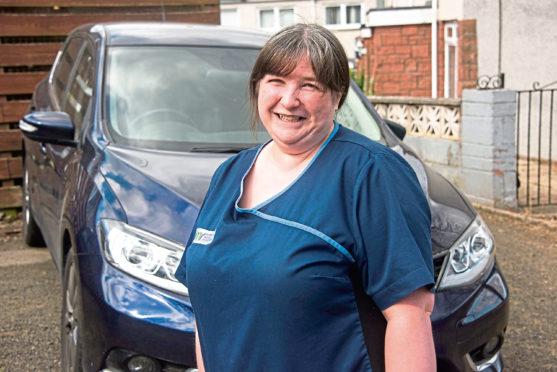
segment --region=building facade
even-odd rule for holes
[[[293,0],[287,1],[221,0],[221,24],[267,30],[272,32],[295,22],[315,22],[330,28],[341,41],[353,66],[365,74],[365,87],[368,94],[419,97],[460,98],[463,89],[486,88],[531,89],[536,81],[538,86],[557,86],[554,62],[557,58],[557,8],[552,0],[540,0],[536,2],[521,0],[356,0]]]

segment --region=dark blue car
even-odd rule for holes
[[[47,244],[63,280],[62,363],[65,371],[186,371],[195,368],[194,345],[194,316],[186,288],[173,278],[214,169],[232,154],[267,140],[265,131],[253,132],[248,128],[247,81],[253,62],[268,36],[260,33],[212,26],[165,24],[103,24],[82,26],[69,35],[47,78],[36,87],[29,112],[19,123],[24,136],[24,238],[29,245]],[[358,88],[352,85],[346,102],[336,118],[340,123],[390,147],[405,157],[414,169],[429,200],[432,213],[432,243],[435,267],[436,301],[432,317],[439,371],[498,371],[502,370],[501,348],[508,319],[508,291],[496,262],[494,240],[488,228],[464,196],[441,176],[423,164],[402,141],[404,129],[380,118]]]

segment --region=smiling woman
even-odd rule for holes
[[[434,297],[430,290],[434,282],[430,230],[430,213],[427,201],[414,172],[403,158],[390,149],[335,122],[335,114],[344,102],[350,85],[347,58],[338,40],[326,29],[317,25],[300,24],[283,29],[268,41],[257,58],[250,79],[250,108],[256,111],[271,140],[255,148],[242,152],[225,162],[216,172],[175,276],[188,287],[196,318],[198,363],[201,371],[345,371],[362,372],[379,371],[433,371],[436,365],[430,318]],[[359,309],[362,299],[373,302],[382,312],[381,318],[369,320],[367,310]],[[387,319],[387,331],[375,325],[369,330],[370,321],[381,325]]]

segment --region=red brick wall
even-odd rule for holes
[[[458,90],[460,97],[463,89],[473,89],[477,86],[478,70],[478,58],[476,30],[476,20],[464,20],[459,22],[458,26],[459,48],[459,73]]]
[[[368,53],[358,61],[358,69],[364,69],[366,76],[374,78],[373,92],[375,95],[390,96],[431,97],[431,25],[427,24],[417,25],[374,27],[372,37],[363,41]],[[459,97],[463,89],[475,87],[477,76],[477,54],[475,24],[474,20],[459,21],[458,29],[459,43],[459,66],[458,91]],[[438,30],[438,74],[437,93],[439,97],[444,97],[444,46],[443,23],[439,21]]]

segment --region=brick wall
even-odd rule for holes
[[[431,24],[415,25],[373,27],[373,37],[363,40],[368,53],[359,60],[358,69],[364,69],[365,73],[368,78],[374,77],[373,94],[385,96],[431,97]],[[475,88],[477,76],[477,60],[476,27],[474,20],[465,20],[458,23],[459,48],[458,52],[459,60],[458,95],[460,96],[463,89]],[[444,46],[443,23],[439,21],[438,30],[438,86],[437,93],[439,97],[444,97]]]
[[[476,89],[478,74],[478,56],[476,30],[476,20],[464,20],[459,22],[458,26],[459,48],[459,75],[458,88],[459,96],[461,96],[464,89]]]

